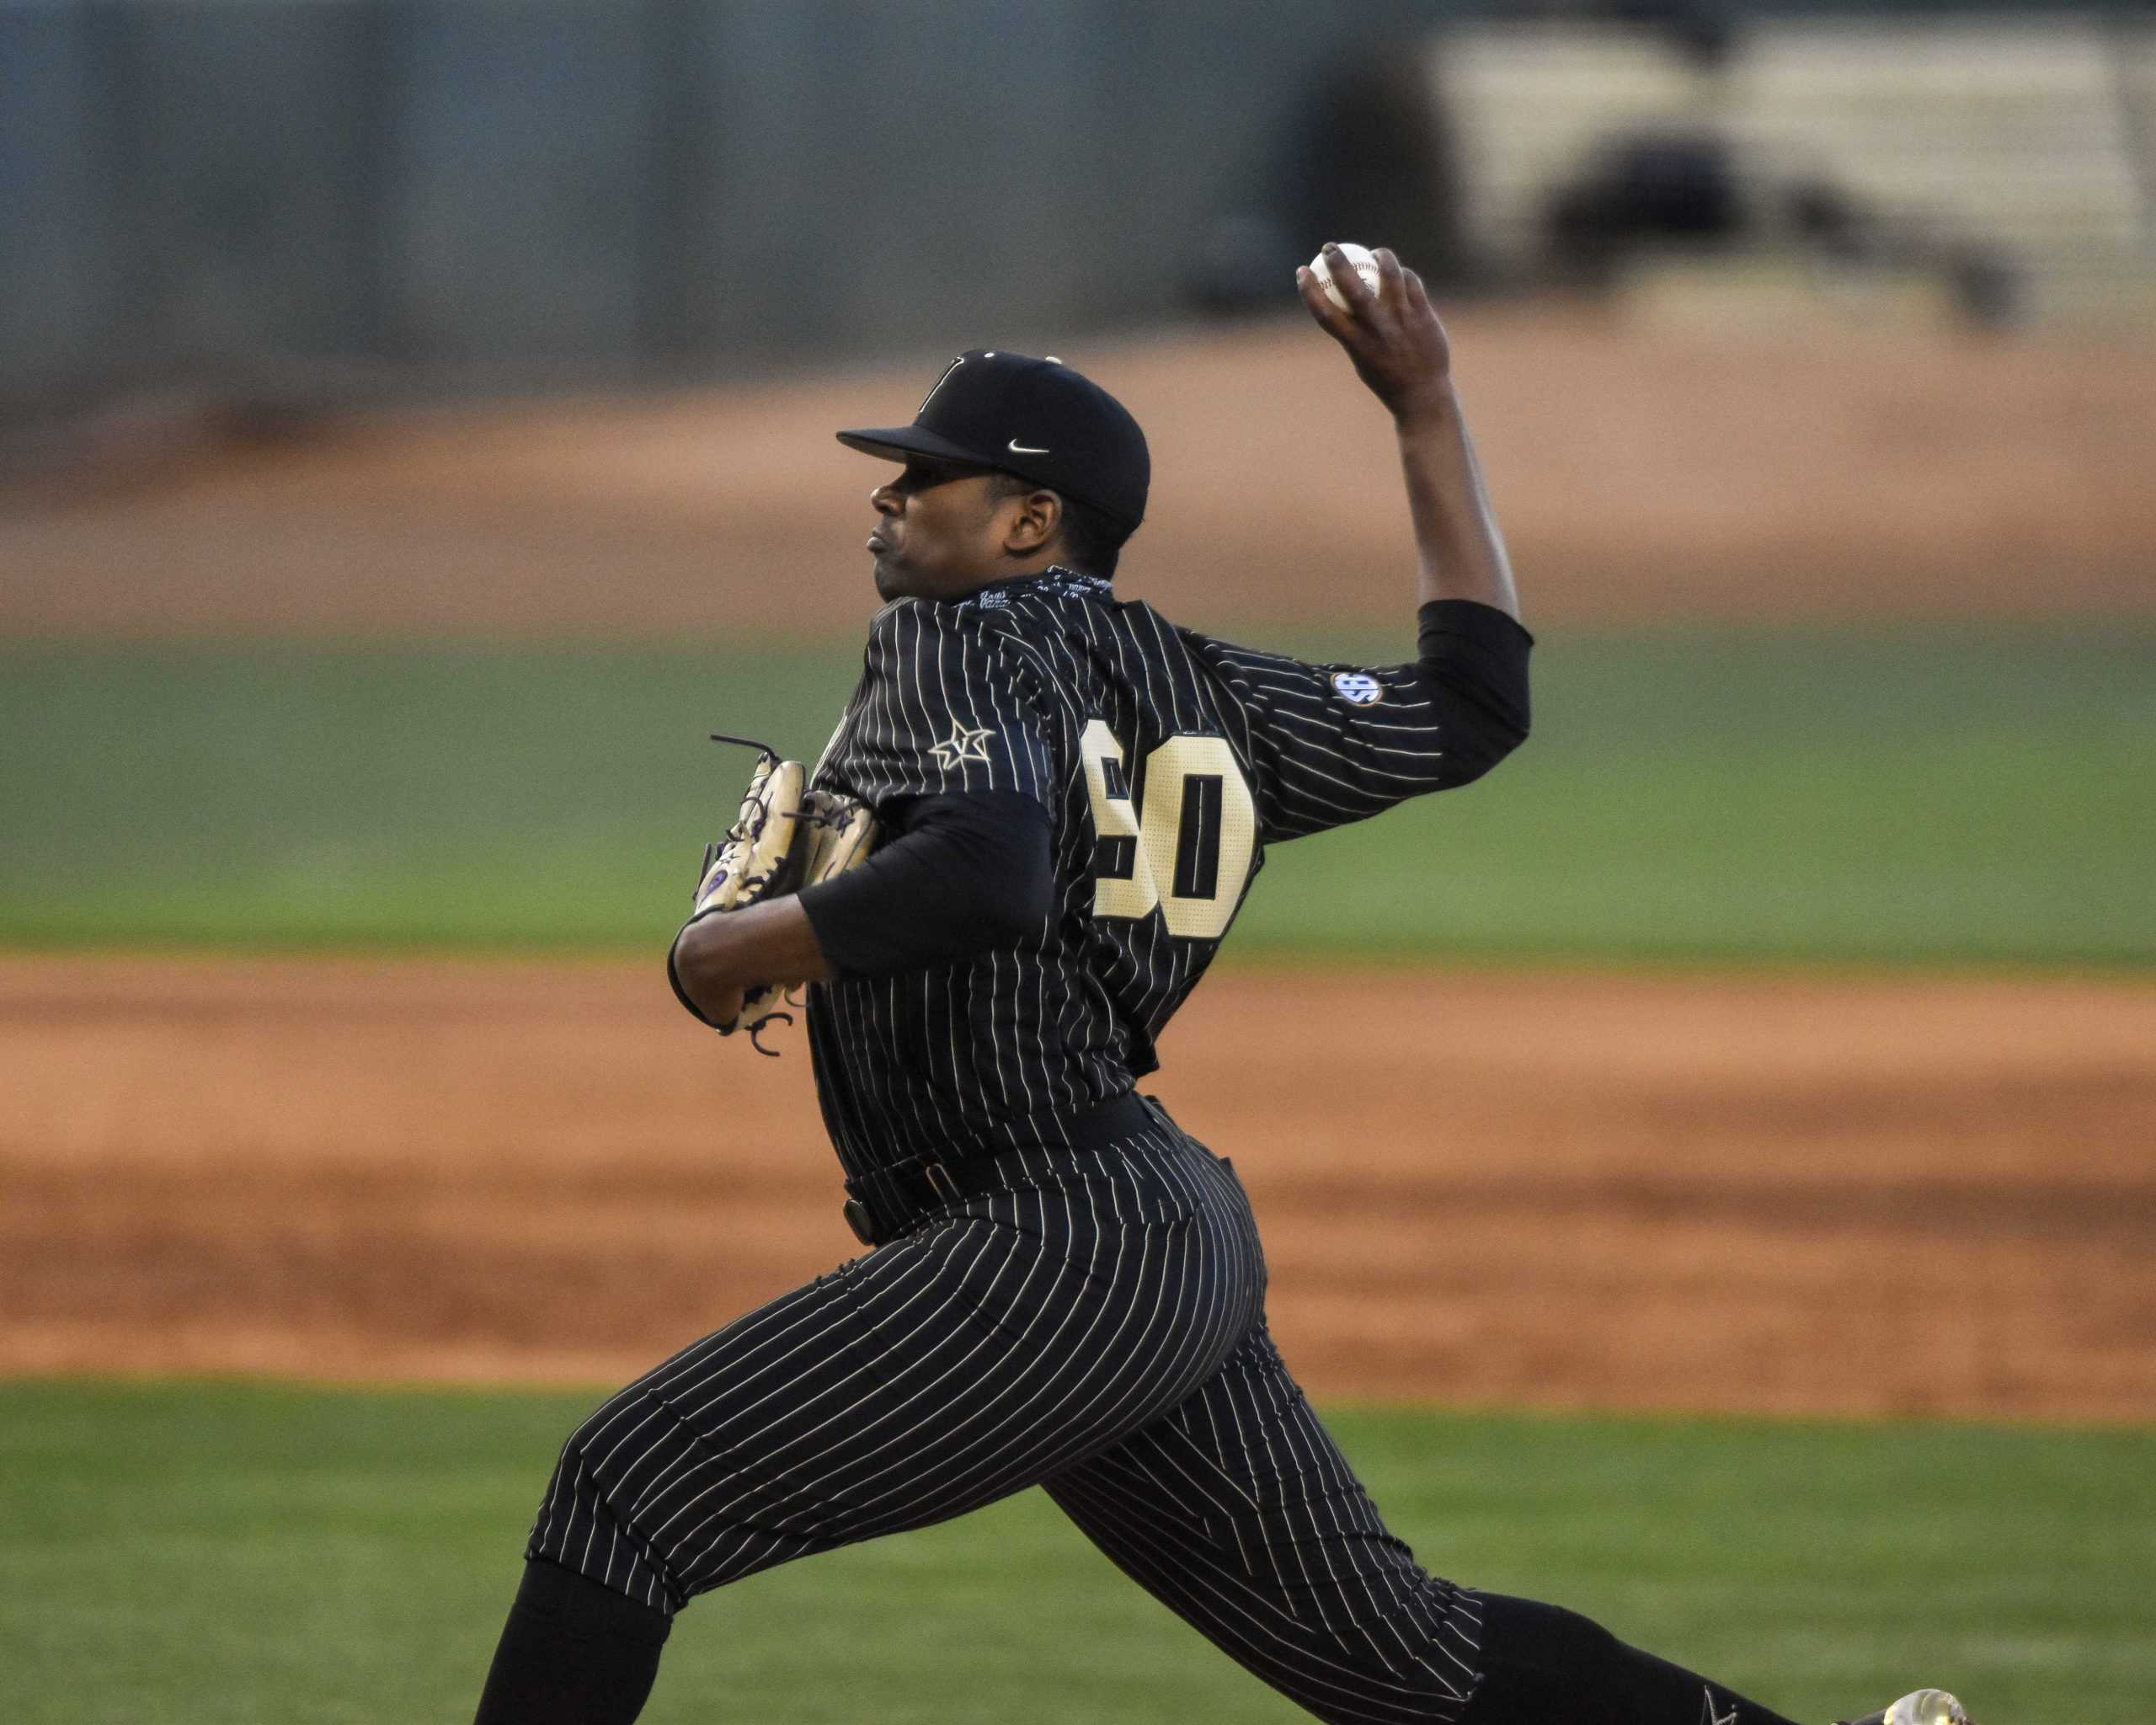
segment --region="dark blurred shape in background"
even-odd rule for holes
[[[1580,177],[1553,192],[1548,219],[1550,241],[1558,264],[1566,274],[1604,284],[1635,245],[1657,243],[1725,248],[1746,237],[1747,221],[1734,152],[1726,140],[1715,134],[1667,131],[1620,136],[1604,143]]]
[[[1622,291],[1673,258],[1763,257],[1795,272],[1922,277],[1978,322],[2148,318],[2150,186],[2156,182],[2156,24],[2147,5],[2034,17],[1919,3],[1860,8],[1662,0],[1509,6],[1416,0],[1200,6],[940,0],[766,7],[734,0],[503,5],[391,0],[205,0],[192,4],[0,0],[0,424],[8,469],[64,467],[79,448],[151,448],[238,427],[286,433],[354,403],[574,386],[669,383],[937,351],[988,336],[1018,344],[1281,306],[1288,271],[1328,237],[1390,243],[1445,291]]]

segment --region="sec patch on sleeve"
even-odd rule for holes
[[[1331,679],[1332,686],[1344,700],[1356,706],[1376,705],[1383,697],[1385,689],[1377,678],[1367,673],[1342,671],[1334,674]]]

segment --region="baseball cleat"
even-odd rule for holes
[[[1865,1716],[1845,1725],[1974,1725],[1956,1697],[1948,1692],[1928,1687],[1907,1695],[1881,1711]]]

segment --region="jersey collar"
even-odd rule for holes
[[[1020,595],[1113,599],[1113,587],[1107,579],[1082,574],[1058,564],[1038,572],[1014,577],[979,588],[953,604],[958,609],[973,606],[985,609],[1001,608]]]

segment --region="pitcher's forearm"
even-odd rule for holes
[[[1518,605],[1508,561],[1453,384],[1449,341],[1418,275],[1403,267],[1388,248],[1376,251],[1379,281],[1374,291],[1332,243],[1322,253],[1330,286],[1308,265],[1297,270],[1298,291],[1315,321],[1345,350],[1362,380],[1392,415],[1396,427],[1419,558],[1422,602],[1460,599],[1489,606],[1518,621]]]
[[[1518,620],[1520,612],[1508,558],[1456,394],[1449,385],[1398,414],[1396,423],[1420,568],[1420,601],[1471,600],[1493,607]]]
[[[831,971],[798,896],[791,895],[733,911],[706,914],[687,923],[679,933],[669,954],[670,970],[680,991],[707,1022],[728,1022],[738,1010],[742,990],[763,984],[829,980]]]

